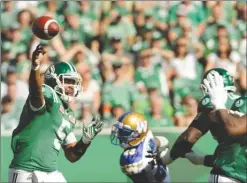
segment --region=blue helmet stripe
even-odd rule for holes
[[[127,112],[122,115],[119,119],[119,120],[117,121],[122,122],[125,117],[130,114],[134,112],[129,111],[131,112]]]

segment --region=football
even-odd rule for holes
[[[57,21],[52,18],[48,16],[42,16],[38,18],[32,23],[32,31],[34,35],[41,39],[45,40],[49,40],[53,38],[58,34],[59,30],[59,26],[57,22]]]

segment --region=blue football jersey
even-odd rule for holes
[[[121,153],[120,162],[121,168],[124,173],[135,183],[140,182],[150,182],[165,183],[170,182],[169,178],[168,167],[161,165],[156,163],[155,159],[146,157],[149,154],[150,150],[152,152],[157,152],[158,150],[157,144],[151,131],[149,131],[146,137],[138,146],[126,148],[122,154]]]

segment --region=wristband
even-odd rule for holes
[[[36,71],[37,70],[39,69],[40,65],[35,65],[37,66],[32,65],[31,68],[31,69]]]
[[[84,139],[84,141],[82,136],[81,140],[83,143],[84,144],[89,144],[91,141],[87,139]]]

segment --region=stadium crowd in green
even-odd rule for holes
[[[28,95],[28,80],[30,69],[30,57],[32,52],[39,43],[43,44],[49,50],[41,66],[42,76],[51,63],[62,61],[70,62],[75,65],[82,78],[83,93],[70,104],[79,121],[91,119],[93,115],[100,115],[110,127],[125,111],[133,110],[145,114],[151,127],[188,126],[197,113],[197,103],[201,96],[200,83],[203,73],[212,68],[219,67],[228,70],[235,80],[239,95],[246,95],[246,41],[247,35],[246,30],[247,10],[245,2],[219,1],[209,1],[199,2],[185,1],[181,2],[147,1],[132,2],[128,1],[96,1],[90,2],[84,1],[78,2],[72,1],[26,2],[3,1],[1,5],[1,37],[2,41],[1,50],[1,120],[2,130],[11,130],[16,127],[23,106]],[[31,24],[35,17],[46,15],[55,18],[60,26],[60,34],[50,41],[40,40],[32,34]]]

